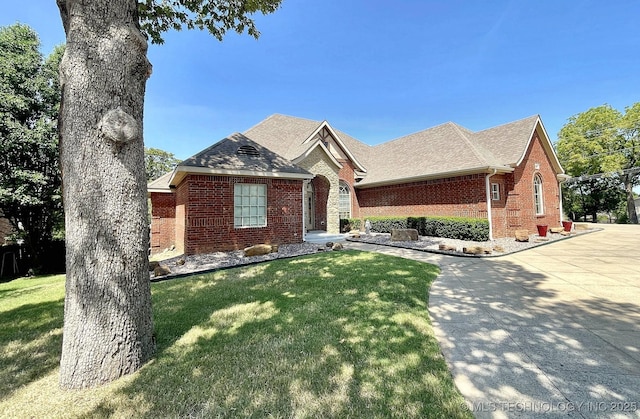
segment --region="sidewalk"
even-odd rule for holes
[[[640,226],[597,225],[605,230],[502,257],[489,259],[458,258],[402,249],[349,243],[349,248],[375,251],[439,265],[442,272],[431,287],[429,306],[435,332],[458,387],[477,417],[537,417],[543,414],[574,417],[640,417]]]

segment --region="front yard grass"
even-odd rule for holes
[[[458,394],[432,331],[427,310],[428,288],[439,272],[436,266],[378,254],[344,250],[288,259],[152,284],[157,346],[156,357],[138,372],[101,388],[81,391],[62,391],[57,386],[63,315],[64,276],[17,280],[0,285],[0,350],[0,416],[13,417],[311,417],[439,417],[443,418],[472,417],[462,397]]]

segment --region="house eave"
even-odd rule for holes
[[[357,184],[353,186],[359,189],[364,189],[376,187],[403,184],[413,182],[425,181],[429,180],[450,178],[474,174],[489,174],[512,173],[514,168],[506,166],[487,166],[485,167],[475,168],[453,171],[436,173],[404,178],[395,179],[384,181],[362,184]]]
[[[209,175],[230,176],[252,177],[269,178],[292,179],[299,179],[303,180],[308,179],[312,179],[315,175],[302,173],[280,172],[271,172],[247,170],[218,169],[202,167],[178,166],[173,177],[170,181],[170,186],[176,186],[181,183],[184,178],[189,174]]]

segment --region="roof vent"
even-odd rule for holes
[[[240,155],[255,156],[259,156],[260,154],[256,148],[252,146],[248,145],[244,145],[240,147],[239,147],[236,154]]]

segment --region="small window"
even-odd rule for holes
[[[247,227],[264,227],[267,225],[266,212],[266,185],[262,184],[241,184],[239,183],[234,185],[234,227],[238,228]]]
[[[346,219],[351,218],[351,196],[349,186],[344,182],[340,180],[339,189],[339,219]]]
[[[537,173],[534,178],[534,197],[535,209],[536,215],[544,215],[543,190],[542,177]]]
[[[500,199],[500,185],[497,183],[493,183],[491,184],[491,188],[492,200],[495,201],[499,201]]]

